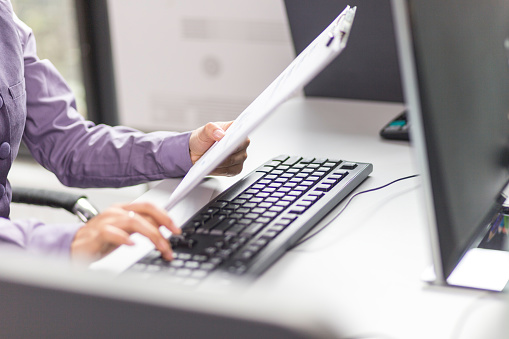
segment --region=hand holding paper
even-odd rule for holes
[[[232,121],[228,122],[223,122],[209,123],[192,132],[189,143],[191,160],[194,165],[216,141],[220,141],[224,136],[226,131],[232,123]],[[247,148],[249,145],[249,139],[246,138],[233,153],[220,164],[209,174],[214,175],[221,175],[232,176],[238,174],[242,171],[243,164],[247,157]]]

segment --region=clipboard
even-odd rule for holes
[[[227,130],[223,138],[212,146],[191,168],[174,191],[164,206],[168,212],[194,188],[238,147],[258,125],[266,119],[283,103],[297,93],[342,52],[346,46],[357,8],[347,6],[318,37],[313,40],[267,88],[237,117]]]

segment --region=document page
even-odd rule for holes
[[[165,208],[169,211],[205,177],[209,174],[238,147],[259,124],[263,121],[279,106],[300,90],[307,84],[336,57],[340,54],[346,45],[357,7],[347,7],[339,15],[307,48],[303,50],[283,72],[245,109],[227,130],[223,139],[216,143],[197,161],[174,191],[167,202]]]

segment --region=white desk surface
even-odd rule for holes
[[[358,196],[338,218],[315,238],[288,252],[252,284],[245,293],[251,298],[269,300],[271,296],[290,300],[304,308],[311,302],[314,309],[320,308],[325,314],[324,319],[341,337],[354,338],[500,338],[505,330],[506,302],[502,294],[474,290],[428,285],[421,280],[421,275],[431,262],[428,248],[426,222],[419,177],[397,183],[382,190]],[[410,144],[405,142],[383,140],[378,136],[379,129],[403,110],[403,105],[399,104],[297,98],[289,101],[250,136],[251,144],[248,150],[249,156],[242,174],[246,174],[271,157],[283,154],[333,158],[372,163],[375,169],[370,177],[359,187],[358,191],[383,185],[399,178],[418,173]],[[169,180],[138,198],[158,203],[171,193],[159,188],[175,186],[176,180]],[[221,191],[242,176],[231,178],[220,178],[213,182]],[[344,201],[331,214],[335,214],[343,206]]]
[[[502,330],[505,302],[501,294],[465,289],[429,285],[421,281],[422,272],[430,265],[426,224],[421,197],[420,178],[415,178],[398,183],[379,191],[358,196],[343,213],[319,235],[286,254],[252,284],[246,293],[256,297],[286,296],[313,302],[328,313],[328,322],[342,335],[355,338],[375,337],[392,338],[497,338]],[[285,104],[252,135],[245,168],[242,174],[246,174],[271,157],[283,154],[333,158],[372,163],[375,171],[357,190],[373,188],[399,178],[418,173],[410,144],[405,142],[383,140],[378,136],[379,129],[403,110],[402,104],[295,98]],[[240,177],[222,178],[217,181],[218,189],[224,189]],[[344,202],[331,213],[339,211]]]

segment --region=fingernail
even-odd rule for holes
[[[135,245],[135,243],[130,239],[128,239],[126,243],[126,245],[131,246]]]
[[[214,138],[219,139],[220,139],[225,135],[224,131],[220,129],[216,129],[213,133]]]

